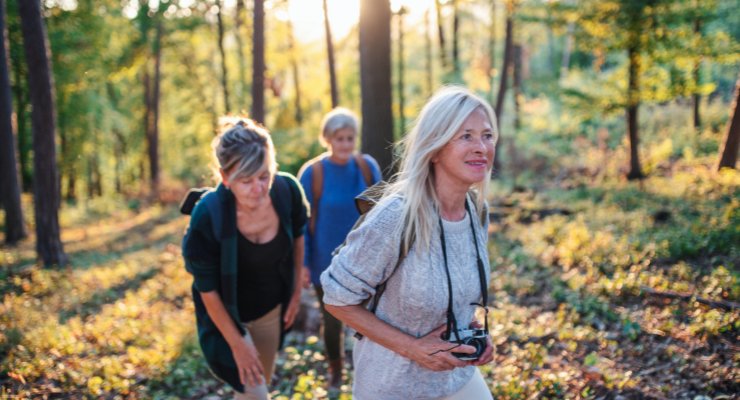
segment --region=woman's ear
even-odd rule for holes
[[[224,170],[220,168],[219,167],[219,171],[222,181],[223,185],[228,189],[230,185],[230,184],[228,180],[228,176]]]

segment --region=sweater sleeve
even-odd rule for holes
[[[354,305],[361,303],[375,294],[377,285],[385,281],[392,273],[398,259],[401,233],[398,229],[401,214],[400,199],[395,198],[385,200],[371,210],[362,224],[348,235],[346,244],[333,259],[327,270],[322,273],[321,280],[325,303],[339,306]]]
[[[182,242],[182,252],[185,263],[186,270],[193,275],[195,288],[200,292],[208,292],[218,289],[220,274],[220,242],[214,237],[211,218],[205,199],[198,202],[193,211],[189,225]]]

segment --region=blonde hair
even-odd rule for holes
[[[212,142],[213,151],[219,168],[227,174],[229,180],[252,176],[263,167],[267,158],[268,168],[271,176],[275,175],[277,168],[275,149],[268,130],[249,118],[229,116],[220,118],[221,132]]]
[[[331,139],[339,130],[347,128],[352,129],[357,135],[358,131],[358,118],[351,110],[341,107],[336,107],[324,116],[321,125],[321,131],[319,138],[320,143],[323,147],[327,148]]]
[[[404,197],[401,228],[405,239],[403,244],[405,251],[409,250],[414,240],[423,248],[430,243],[437,223],[437,211],[439,200],[434,189],[432,160],[445,145],[450,142],[472,112],[477,109],[482,109],[489,119],[493,129],[494,141],[499,140],[495,113],[487,101],[464,88],[456,86],[446,86],[437,91],[423,107],[411,130],[401,142],[403,146],[403,154],[398,172],[385,197],[400,195]],[[474,201],[481,218],[485,211],[484,206],[489,180],[485,178],[482,182],[474,184],[475,194]],[[490,175],[490,169],[486,172]]]

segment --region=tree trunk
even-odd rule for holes
[[[254,0],[254,21],[253,44],[252,98],[252,118],[259,123],[264,123],[265,116],[264,109],[264,83],[265,61],[264,10],[264,0]]]
[[[237,0],[236,2],[235,17],[235,37],[237,45],[236,55],[237,54],[239,67],[238,76],[239,81],[237,87],[236,99],[237,103],[236,111],[241,112],[244,106],[244,100],[246,89],[246,77],[245,72],[247,67],[244,52],[244,46],[241,34],[242,18],[244,7],[243,1]]]
[[[288,24],[288,34],[289,46],[291,69],[294,81],[295,91],[295,101],[294,105],[295,109],[295,121],[299,126],[303,121],[303,116],[301,102],[301,92],[299,68],[298,65],[297,48],[295,44],[294,32],[292,23],[289,19]]]
[[[339,98],[335,66],[334,50],[328,11],[327,0],[323,0],[323,9],[324,19],[325,35],[327,51],[327,56],[330,82],[331,104],[333,109],[339,105]]]
[[[115,193],[120,194],[123,192],[123,184],[122,180],[123,166],[123,161],[127,152],[125,138],[123,134],[117,127],[113,126],[111,129],[114,139],[113,148],[114,146],[114,187]],[[108,96],[111,106],[114,110],[118,110],[119,105],[118,98],[115,87],[111,82],[107,82],[106,87]]]
[[[67,187],[64,198],[68,203],[72,203],[77,200],[76,189],[77,170],[75,165],[76,163],[68,166],[67,177]]]
[[[57,131],[60,139],[60,154],[61,164],[60,170],[61,176],[60,183],[60,187],[62,187],[66,177],[67,188],[62,195],[66,202],[71,203],[77,200],[75,183],[76,175],[77,156],[70,154],[72,153],[69,135],[67,135],[64,112],[62,115],[58,117]],[[59,104],[64,104],[64,100],[60,99]]]
[[[489,27],[489,36],[488,49],[489,63],[486,73],[489,85],[489,103],[493,104],[495,103],[494,92],[494,76],[493,72],[495,63],[495,30],[496,8],[496,4],[495,0],[491,0],[490,19],[491,19]]]
[[[701,129],[701,120],[700,111],[701,95],[699,92],[700,85],[701,67],[702,60],[699,58],[694,66],[693,72],[694,78],[695,90],[693,96],[693,120],[695,129],[698,131]],[[701,36],[701,19],[697,18],[694,22],[694,32],[696,35]]]
[[[426,90],[427,96],[431,96],[433,89],[433,73],[432,50],[432,44],[430,24],[431,24],[429,16],[429,9],[427,9],[424,14],[424,23],[425,31],[424,35],[425,43],[425,52]]]
[[[447,72],[447,62],[446,45],[444,31],[442,13],[442,6],[439,0],[435,0],[435,5],[437,18],[438,34],[438,38],[440,49],[440,56],[443,74]]]
[[[30,97],[32,106],[32,120],[34,159],[34,203],[37,243],[36,247],[38,255],[46,266],[66,264],[68,260],[61,241],[58,214],[60,202],[59,176],[56,163],[55,126],[56,121],[52,71],[49,56],[50,52],[43,19],[42,18],[40,0],[19,1],[19,11],[28,71]]]
[[[117,128],[112,128],[112,133],[115,138],[114,151],[115,162],[114,163],[114,187],[115,193],[119,194],[123,193],[123,183],[122,179],[123,167],[123,162],[126,152],[125,139],[123,133]]]
[[[229,89],[227,63],[224,48],[224,36],[223,13],[223,1],[219,0],[217,4],[218,8],[217,16],[218,38],[218,47],[221,59],[222,75],[221,77],[222,83],[224,102],[224,110],[227,115],[231,110],[229,96]]]
[[[517,131],[520,129],[521,125],[520,111],[523,93],[522,84],[522,68],[523,50],[522,45],[516,44],[514,47],[513,79],[514,105],[514,126]]]
[[[158,125],[160,94],[161,66],[161,52],[162,22],[158,18],[153,49],[154,61],[154,75],[153,79],[149,84],[145,83],[149,88],[150,93],[148,97],[148,111],[146,135],[147,141],[147,151],[149,163],[150,183],[150,194],[153,198],[157,196],[160,182],[158,149],[159,145]],[[150,81],[147,77],[146,81]]]
[[[391,14],[389,0],[361,0],[360,7],[359,39],[360,55],[360,71],[362,108],[362,151],[371,155],[377,160],[386,178],[390,177],[392,173],[391,169],[393,149],[393,122],[391,100],[392,93],[390,52],[391,50],[390,31]]]
[[[404,76],[404,26],[403,22],[404,16],[407,12],[406,8],[402,6],[397,13],[398,23],[398,58],[397,62],[398,68],[398,89],[399,119],[399,133],[397,137],[399,138],[403,137],[405,130],[405,115]]]
[[[5,19],[5,0],[0,0],[0,37],[2,48],[0,52],[0,190],[2,205],[5,211],[5,243],[11,245],[27,237],[21,203],[21,197],[16,160],[15,129],[13,121],[12,96],[9,75],[9,67],[8,60],[9,48]]]
[[[23,73],[24,66],[22,62],[22,57],[16,57],[10,59],[16,83],[14,90],[16,103],[16,122],[20,176],[21,180],[21,187],[23,192],[32,192],[33,188],[33,173],[31,151],[32,153],[32,132],[28,132],[27,125],[27,116],[26,112],[28,104],[27,94],[24,90],[23,82],[27,82],[27,73]]]
[[[628,80],[628,92],[627,96],[628,102],[626,111],[628,132],[630,144],[630,169],[627,175],[628,180],[640,179],[644,178],[641,168],[639,158],[639,148],[638,115],[640,101],[639,86],[640,62],[640,54],[636,37],[628,47],[629,69]]]
[[[724,146],[719,164],[719,169],[726,168],[735,168],[737,160],[740,141],[740,76],[736,82],[735,93],[735,98],[733,108],[733,115],[728,127],[727,136]]]
[[[512,64],[513,52],[513,19],[511,15],[507,15],[506,22],[506,32],[503,65],[502,63],[500,82],[498,94],[495,106],[495,110],[498,124],[500,129],[504,101],[507,89],[509,72]]]
[[[545,28],[547,40],[548,54],[546,67],[553,75],[557,74],[557,63],[555,47],[555,41],[553,29],[553,22],[552,13],[550,7],[547,7],[546,30]]]
[[[459,4],[458,0],[453,0],[453,16],[452,39],[452,62],[453,74],[455,81],[461,81],[462,79],[460,73],[459,48]]]
[[[569,22],[567,26],[564,47],[561,62],[560,69],[560,73],[559,80],[562,82],[568,76],[570,59],[572,50],[574,44],[575,22]]]
[[[497,126],[497,130],[499,131],[499,139],[496,143],[496,148],[494,162],[494,170],[499,171],[501,168],[499,152],[501,141],[500,131],[503,111],[504,100],[506,95],[508,82],[508,78],[510,67],[512,63],[513,54],[513,16],[511,12],[508,12],[506,20],[506,31],[504,53],[498,94],[495,106],[495,110]]]

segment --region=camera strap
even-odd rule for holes
[[[438,216],[440,231],[440,239],[448,287],[447,329],[446,334],[448,340],[451,334],[455,334],[455,340],[459,340],[457,323],[453,309],[453,292],[447,257],[445,235],[441,216]],[[482,304],[474,303],[469,304],[482,307],[485,312],[484,325],[485,323],[485,331],[488,332],[487,308],[488,300],[488,290],[483,262],[481,258],[480,251],[472,214],[466,196],[465,204],[465,208],[468,214],[476,253],[479,281],[481,288]]]

